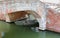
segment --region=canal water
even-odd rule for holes
[[[32,28],[28,27],[19,25],[21,26],[19,26],[14,23],[8,23],[0,21],[0,32],[4,32],[4,37],[2,38],[60,38],[60,33],[58,33],[50,31],[41,31],[37,32],[30,29]]]

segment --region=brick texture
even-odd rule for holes
[[[47,30],[55,31],[56,32],[60,32],[60,13],[57,12],[56,14],[53,9],[49,9],[48,12],[47,19],[50,19],[47,21],[50,21],[50,23],[47,22],[47,28],[46,26]]]

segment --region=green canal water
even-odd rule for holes
[[[60,33],[57,33],[49,31],[42,31],[38,32],[32,31],[29,27],[19,26],[13,23],[8,23],[0,21],[0,32],[5,32],[5,36],[2,38],[60,38]]]

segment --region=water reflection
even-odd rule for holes
[[[40,31],[39,34],[39,38],[47,38],[46,35],[47,34],[46,31]]]
[[[41,31],[37,32],[32,30],[32,29],[28,27],[24,27],[20,25],[20,26],[13,24],[15,23],[10,24],[5,22],[1,22],[0,20],[0,32],[3,34],[1,35],[5,37],[3,38],[60,38],[60,34],[58,33],[56,33],[48,31]]]
[[[10,27],[10,24],[9,24],[5,22],[1,22],[0,20],[0,32],[8,32]]]

